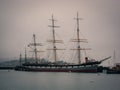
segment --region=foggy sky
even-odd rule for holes
[[[80,23],[80,30],[84,36],[84,37],[88,39],[89,43],[89,46],[93,49],[89,52],[91,57],[96,59],[100,59],[104,58],[108,56],[113,56],[113,52],[115,49],[116,53],[116,61],[119,62],[120,48],[120,42],[119,38],[120,32],[120,0],[0,0],[0,58],[3,59],[11,59],[18,58],[19,56],[19,52],[24,53],[24,49],[29,42],[30,44],[32,37],[32,35],[35,34],[37,35],[37,41],[40,42],[45,42],[51,30],[48,26],[52,23],[48,20],[50,19],[52,14],[54,15],[55,19],[59,20],[55,23],[60,26],[60,28],[56,30],[56,31],[62,39],[66,42],[68,42],[72,36],[72,35],[75,30],[75,25],[76,21],[72,18],[76,17],[76,13],[79,12],[79,16],[83,18],[83,19]]]

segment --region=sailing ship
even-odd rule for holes
[[[88,48],[81,48],[81,42],[86,42],[86,39],[81,39],[80,37],[79,20],[80,20],[82,19],[78,17],[78,13],[77,12],[77,17],[75,18],[77,23],[77,34],[76,32],[77,38],[75,39],[70,40],[77,43],[77,47],[70,50],[74,50],[77,51],[77,56],[78,62],[77,64],[73,63],[63,63],[61,64],[56,62],[58,62],[57,57],[57,50],[64,50],[66,49],[61,49],[57,48],[57,47],[56,43],[60,43],[63,41],[61,40],[56,40],[55,32],[55,28],[58,28],[58,26],[55,26],[55,21],[57,21],[53,18],[53,14],[52,16],[52,20],[51,18],[52,23],[53,24],[48,27],[52,27],[52,34],[53,40],[49,40],[47,41],[52,42],[53,47],[50,49],[46,49],[49,50],[53,50],[54,58],[54,62],[50,62],[50,61],[43,63],[39,63],[38,61],[37,52],[41,52],[39,51],[38,51],[36,47],[43,45],[40,43],[36,43],[36,38],[34,33],[33,38],[34,42],[28,45],[30,48],[30,46],[34,46],[33,53],[34,51],[35,57],[35,62],[29,63],[31,62],[27,62],[21,64],[15,67],[15,70],[24,71],[31,71],[48,72],[79,72],[92,73],[96,73],[102,71],[102,66],[99,66],[99,64],[100,64],[104,61],[112,57],[108,57],[102,60],[97,61],[88,59],[88,57],[85,57],[85,61],[83,64],[81,61],[81,51],[86,50],[91,50]],[[20,56],[20,61],[21,59],[21,54]],[[26,57],[25,59],[25,61],[26,61]],[[26,52],[25,55],[26,56]]]

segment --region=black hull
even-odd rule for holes
[[[15,68],[16,71],[26,71],[39,72],[75,72],[88,73],[95,73],[100,72],[97,66],[84,67],[72,68],[57,68],[59,67],[55,68],[45,67],[44,68],[38,67],[23,67],[25,66],[21,67],[23,66],[19,67],[21,66]]]

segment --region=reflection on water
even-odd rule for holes
[[[100,74],[76,73],[64,73],[58,72],[60,73],[52,72],[29,72],[11,71],[0,71],[0,90],[120,90],[120,75],[112,75]]]

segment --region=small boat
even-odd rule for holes
[[[114,66],[112,68],[108,68],[106,72],[108,74],[120,74],[120,63],[114,63]],[[116,60],[116,57],[115,50],[114,51],[113,58],[113,62],[117,61]]]
[[[115,66],[110,69],[107,70],[107,74],[120,74],[120,63],[116,63]]]
[[[120,70],[107,70],[107,74],[120,74]]]

